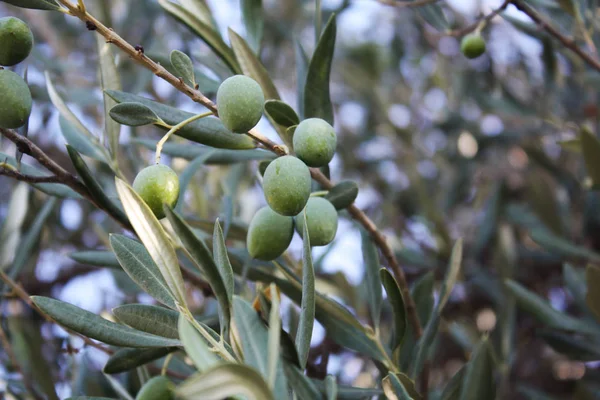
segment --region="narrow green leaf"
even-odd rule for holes
[[[280,99],[279,93],[264,66],[251,49],[243,38],[230,29],[228,31],[233,50],[244,74],[256,80],[261,86],[265,96],[265,100],[273,99],[278,100]]]
[[[376,246],[367,232],[361,229],[362,244],[362,248],[365,276],[365,282],[367,289],[369,306],[371,317],[375,331],[378,330],[380,318],[382,301],[382,291],[381,286],[382,284],[379,275],[380,265],[378,251]]]
[[[402,344],[408,325],[405,305],[402,293],[393,275],[386,268],[381,268],[379,272],[381,281],[386,290],[388,300],[392,307],[394,324],[394,336],[392,342],[392,349],[395,349]]]
[[[110,356],[106,364],[103,369],[103,372],[109,374],[115,374],[125,372],[153,361],[160,359],[173,352],[179,349],[176,347],[160,347],[158,348],[126,348],[120,349]]]
[[[202,372],[207,370],[220,362],[216,355],[211,350],[203,337],[199,333],[195,327],[187,320],[183,314],[179,314],[178,318],[177,329],[187,355],[191,358],[198,370]]]
[[[249,303],[237,296],[233,297],[233,312],[236,341],[241,344],[245,363],[254,368],[261,373],[266,381],[269,377],[269,353],[268,348],[269,334],[267,329],[257,313]],[[273,392],[278,394],[278,398],[285,399],[286,383],[281,369],[278,368]]]
[[[137,102],[124,102],[115,105],[110,110],[109,114],[114,121],[127,126],[141,126],[160,123],[161,120],[152,109],[141,103]]]
[[[0,270],[4,269],[13,259],[19,243],[21,239],[21,229],[26,217],[29,207],[29,186],[24,182],[19,182],[13,187],[7,210],[5,219],[1,226],[0,233]]]
[[[564,283],[571,295],[574,299],[578,306],[582,309],[586,309],[586,298],[587,288],[585,276],[583,269],[577,268],[569,264],[565,263],[563,266],[563,273]]]
[[[202,271],[216,296],[221,309],[221,325],[222,333],[227,333],[231,317],[231,308],[226,287],[220,272],[208,248],[204,242],[195,235],[187,223],[176,213],[168,207],[164,205],[165,214],[171,223],[172,227],[187,250],[196,266]]]
[[[515,281],[507,280],[505,283],[506,287],[515,297],[518,305],[541,322],[553,328],[583,333],[596,334],[600,332],[599,328],[582,320],[572,317],[551,307],[545,300],[536,294],[530,291]]]
[[[36,216],[34,220],[28,228],[27,232],[23,237],[15,254],[9,274],[12,277],[16,277],[25,266],[28,260],[29,260],[38,241],[43,228],[46,224],[46,222],[57,202],[57,198],[52,198],[44,204]]]
[[[436,29],[441,32],[445,31],[449,28],[449,24],[446,18],[442,8],[439,4],[428,4],[417,8],[417,11],[424,20]]]
[[[330,97],[330,75],[334,51],[336,35],[336,22],[334,13],[330,18],[323,31],[309,65],[305,83],[303,100],[304,108],[304,118],[322,118],[333,126],[333,109]]]
[[[294,125],[298,125],[300,123],[300,119],[294,110],[286,103],[280,100],[271,99],[266,101],[264,106],[266,112],[270,118],[278,124],[283,126],[287,128]]]
[[[206,0],[178,0],[178,3],[182,5],[186,9],[207,25],[211,26],[218,31],[218,27],[212,15],[211,11],[206,3]]]
[[[442,393],[440,400],[458,400],[460,395],[462,385],[466,369],[466,365],[453,375],[453,376],[446,384]]]
[[[300,42],[296,40],[294,44],[296,66],[297,94],[297,107],[299,116],[301,120],[305,118],[304,104],[305,88],[309,65],[309,60]]]
[[[233,72],[237,74],[241,73],[240,67],[235,58],[233,52],[222,39],[218,32],[199,17],[188,10],[184,7],[168,0],[158,0],[162,8],[185,25],[195,33],[214,51],[216,55],[220,57],[231,70]]]
[[[89,131],[86,127],[75,115],[69,108],[64,100],[61,98],[51,80],[48,72],[45,72],[46,84],[48,94],[52,103],[57,109],[62,117],[66,119],[73,127],[76,132],[86,137],[97,149],[101,149],[103,155],[107,155],[105,149],[101,144],[98,138]],[[107,159],[105,156],[105,162]]]
[[[579,335],[566,334],[564,333],[553,331],[543,331],[538,334],[555,351],[565,355],[571,360],[577,360],[586,362],[600,360],[600,342],[592,337],[588,336],[584,338]]]
[[[125,324],[137,330],[159,336],[172,339],[179,339],[176,323],[179,313],[176,311],[153,305],[139,304],[127,304],[116,307],[112,311],[113,313],[121,323]]]
[[[586,302],[591,311],[592,311],[598,320],[600,321],[600,268],[592,265],[588,265],[586,269],[586,277],[587,287]]]
[[[119,346],[134,347],[163,347],[180,346],[179,340],[168,339],[138,331],[129,327],[111,322],[95,314],[65,302],[42,296],[30,296],[33,303],[45,314],[49,316],[59,324],[67,328],[86,336],[108,344]]]
[[[255,54],[259,54],[264,28],[264,22],[262,6],[262,0],[241,0],[242,19],[246,30],[247,41]]]
[[[399,379],[396,374],[390,373],[382,380],[382,386],[386,396],[390,400],[412,400],[413,398],[409,394],[407,390]]]
[[[135,191],[127,183],[116,177],[116,188],[126,213],[135,231],[154,261],[179,306],[186,307],[185,289],[176,254],[167,234],[150,209]]]
[[[310,245],[308,229],[308,224],[306,221],[306,213],[303,211],[302,216],[304,219],[303,243],[302,266],[303,275],[302,280],[302,294],[300,318],[296,338],[296,344],[300,361],[300,365],[305,369],[309,354],[315,315],[315,278]]]
[[[449,298],[453,288],[457,280],[462,261],[463,245],[463,239],[458,239],[453,247],[448,268],[440,292],[440,299],[438,303],[437,310],[440,314]]]
[[[32,184],[33,187],[51,196],[63,198],[70,198],[81,199],[81,196],[66,185],[54,183],[43,183],[39,184]],[[25,163],[20,163],[20,171],[26,175],[39,176],[48,176],[48,173]],[[0,152],[0,163],[5,162],[13,167],[17,167],[17,163],[15,158],[4,153]]]
[[[195,121],[178,130],[175,134],[186,139],[216,148],[233,149],[239,150],[244,149],[252,149],[256,147],[251,138],[246,135],[235,134],[226,129],[220,120],[214,117],[207,117]],[[173,126],[195,115],[195,114],[183,111],[176,108],[161,104],[143,97],[128,93],[119,91],[107,91],[107,94],[119,103],[128,102],[138,102],[150,108],[158,117],[169,125]],[[158,126],[167,131],[168,127]]]
[[[97,181],[87,165],[83,159],[76,150],[69,145],[67,145],[67,152],[78,174],[83,181],[95,203],[100,207],[104,209],[114,218],[121,223],[127,226],[128,225],[128,221],[127,217],[121,208],[112,200],[106,195],[104,190]]]
[[[122,235],[110,234],[110,245],[120,265],[130,278],[147,293],[165,305],[173,309],[176,309],[175,299],[168,286],[158,267],[145,247],[140,243]]]
[[[75,396],[73,397],[69,397],[66,399],[64,400],[115,400],[117,399],[104,397],[90,396]],[[7,0],[3,0],[1,1],[5,1]]]
[[[68,144],[74,148],[80,153],[99,161],[106,163],[107,160],[103,150],[87,136],[78,131],[68,120],[61,115],[59,118],[59,125],[63,136]]]
[[[592,180],[594,185],[600,184],[600,141],[587,127],[582,127],[579,137],[581,143],[581,147],[587,171]]]
[[[114,253],[110,251],[79,251],[68,254],[70,258],[79,263],[89,265],[103,267],[120,268],[120,265]]]
[[[532,239],[543,248],[550,252],[561,256],[578,260],[586,260],[600,262],[600,254],[584,247],[573,244],[569,241],[557,236],[548,230],[542,228],[532,229],[530,234]]]
[[[325,384],[327,400],[337,400],[338,398],[338,387],[335,376],[329,375],[327,375],[325,379]]]
[[[105,90],[121,90],[121,84],[119,71],[117,69],[113,52],[113,45],[109,43],[100,35],[95,35],[96,37],[99,60],[98,64],[101,88],[103,93],[104,109],[105,141],[108,145],[113,159],[116,162],[119,149],[119,141],[121,126],[108,116],[111,109],[116,103],[113,99],[106,94]]]
[[[473,353],[470,361],[466,366],[463,382],[461,390],[460,400],[469,400],[492,399],[496,397],[494,374],[494,363],[491,346],[487,338],[484,338]]]
[[[234,275],[227,251],[227,247],[225,243],[223,232],[218,219],[216,219],[213,235],[213,252],[214,260],[222,278],[230,305],[232,302],[234,291]]]
[[[274,153],[260,149],[242,150],[217,149],[200,146],[191,146],[187,144],[171,143],[167,142],[163,147],[162,153],[174,157],[184,158],[188,160],[193,160],[203,155],[208,154],[205,164],[210,165],[224,165],[244,162],[258,160],[273,160],[276,156]],[[132,143],[139,144],[150,150],[155,150],[157,142],[154,140],[137,138],[132,140]]]
[[[283,368],[288,381],[296,396],[300,400],[321,399],[322,397],[314,383],[310,380],[295,366],[288,363],[284,363]]]
[[[6,3],[11,4],[23,8],[35,9],[44,10],[57,10],[61,9],[60,5],[58,4],[56,0],[0,0]]]
[[[173,67],[177,73],[177,76],[183,79],[188,86],[195,87],[196,83],[194,69],[192,61],[189,56],[182,52],[178,50],[173,50],[170,54],[170,61]]]
[[[335,399],[340,400],[355,400],[370,399],[375,396],[380,396],[384,394],[382,390],[377,388],[363,388],[336,384],[337,396]],[[329,382],[335,382],[334,377],[330,375],[326,377],[325,381],[321,381],[316,379],[310,379],[310,382],[320,391],[322,395],[327,396],[329,395],[328,388]]]
[[[271,296],[271,305],[269,317],[268,344],[268,381],[269,387],[273,390],[275,385],[280,357],[280,340],[282,335],[281,328],[279,297],[275,284],[271,283],[269,289]]]
[[[221,363],[201,373],[193,375],[176,388],[176,393],[179,399],[186,400],[194,400],[198,399],[207,400],[220,400],[230,396],[241,395],[246,396],[247,400],[275,400],[275,398],[261,375],[255,369],[241,364]]]
[[[351,181],[342,181],[337,184],[332,188],[328,192],[325,198],[329,200],[336,208],[338,210],[344,209],[350,206],[355,200],[358,195],[358,186],[355,182]]]
[[[115,393],[121,398],[125,400],[134,400],[127,389],[126,389],[120,381],[116,379],[109,375],[105,374],[104,376],[109,383]],[[143,399],[138,399],[141,400],[145,400]]]

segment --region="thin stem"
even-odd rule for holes
[[[169,364],[173,356],[173,353],[169,353],[166,357],[161,370],[161,375],[163,376],[167,373]]]
[[[195,121],[214,114],[210,111],[205,113],[195,115],[179,123],[171,128],[161,139],[156,146],[155,163],[160,164],[161,155],[162,149],[164,145],[171,135],[187,125],[188,124]]]
[[[400,0],[377,0],[379,3],[400,8],[414,8],[436,3],[441,0],[416,0],[412,1]]]
[[[13,167],[8,164],[0,163],[0,175],[10,177],[18,181],[22,181],[30,183],[61,183],[59,179],[55,176],[36,176],[26,175],[19,172],[8,167]]]
[[[461,37],[469,33],[476,31],[479,33],[491,20],[502,12],[511,4],[511,0],[505,0],[499,7],[472,24],[464,28],[456,30],[445,32],[445,36]]]

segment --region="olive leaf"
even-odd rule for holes
[[[3,2],[17,6],[23,8],[35,9],[44,10],[60,10],[61,7],[56,0],[0,0]]]
[[[304,220],[302,237],[303,237],[302,269],[303,273],[302,280],[302,293],[300,318],[296,338],[296,343],[301,367],[305,368],[309,353],[315,317],[315,274],[312,259],[306,212],[302,212],[301,216]]]
[[[332,188],[328,192],[324,197],[331,202],[335,207],[338,210],[344,209],[350,206],[355,200],[358,195],[358,186],[355,182],[351,181],[342,181],[337,184]]]
[[[111,108],[109,113],[112,119],[121,124],[129,126],[140,126],[160,123],[164,123],[156,114],[152,109],[138,102],[122,102],[124,103],[117,104]]]
[[[271,99],[266,101],[264,106],[267,113],[271,118],[274,121],[278,124],[283,126],[287,128],[294,125],[298,125],[300,123],[300,119],[291,106],[281,100]]]
[[[102,371],[107,374],[115,374],[125,372],[159,359],[178,350],[178,347],[160,347],[156,348],[126,348],[120,349],[110,356]]]
[[[177,73],[179,77],[183,79],[185,83],[194,88],[196,84],[195,74],[193,65],[192,61],[189,56],[182,52],[178,50],[173,50],[170,54],[170,61],[173,67]]]

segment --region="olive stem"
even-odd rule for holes
[[[310,196],[311,197],[322,197],[328,194],[330,192],[327,190],[323,190],[321,191],[316,191],[311,193]]]
[[[156,146],[155,163],[160,164],[161,155],[162,149],[164,145],[171,135],[187,125],[188,124],[195,121],[214,114],[210,111],[204,113],[195,115],[179,123],[171,128],[161,139]]]
[[[173,356],[173,353],[169,353],[166,357],[163,364],[161,371],[161,375],[164,376],[165,376],[168,369],[169,364]]]

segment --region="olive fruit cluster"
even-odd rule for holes
[[[326,166],[334,156],[337,140],[333,127],[324,120],[317,118],[309,118],[298,124],[294,132],[293,145],[296,156],[286,155],[273,160],[264,171],[263,180],[263,190],[268,205],[257,212],[250,223],[247,238],[248,251],[253,258],[264,260],[272,260],[280,256],[288,247],[292,239],[295,225],[301,235],[303,231],[305,214],[311,246],[324,246],[334,239],[337,229],[337,211],[329,201],[323,198],[311,197],[311,176],[309,168]],[[237,133],[245,133],[252,129],[261,118],[264,106],[264,95],[259,84],[249,77],[237,75],[223,81],[217,92],[217,104],[220,120],[230,131]]]
[[[0,93],[2,93],[2,100],[0,103],[0,128],[14,129],[23,126],[27,121],[31,113],[32,105],[32,100],[31,93],[27,84],[18,74],[0,67]],[[28,26],[20,19],[13,17],[4,17],[0,19],[0,66],[13,66],[23,61],[30,53],[33,46],[33,36]]]

